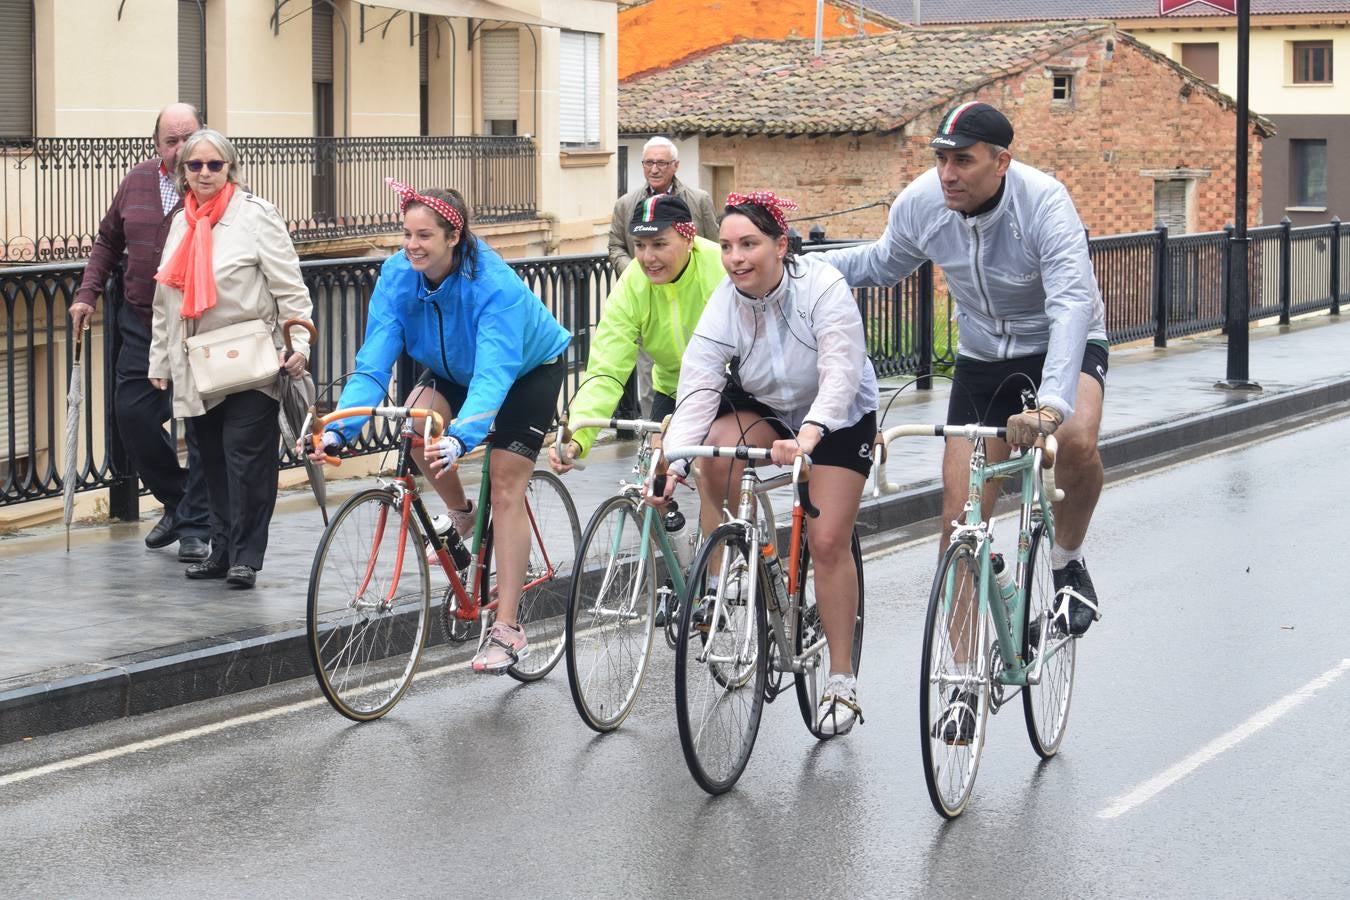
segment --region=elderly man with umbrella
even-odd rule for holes
[[[163,515],[144,539],[152,550],[178,542],[178,560],[195,563],[208,558],[209,506],[206,487],[194,439],[188,434],[188,469],[181,467],[177,451],[163,425],[172,416],[169,396],[153,387],[147,376],[155,276],[174,212],[182,206],[181,195],[172,176],[181,144],[202,125],[195,109],[182,103],[165,107],[156,120],[153,140],[157,156],[132,168],[122,182],[102,222],[81,283],[68,312],[77,335],[89,324],[112,268],[123,261],[124,301],[105,318],[120,333],[121,347],[115,362],[114,402],[120,436],[134,470],[164,508]]]

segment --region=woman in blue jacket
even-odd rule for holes
[[[427,377],[407,396],[406,405],[434,409],[449,421],[445,437],[415,461],[448,507],[448,517],[438,517],[438,531],[453,526],[463,535],[471,530],[475,515],[454,470],[458,459],[481,443],[495,420],[490,469],[498,591],[497,619],[473,665],[476,672],[499,674],[529,654],[526,637],[516,618],[527,562],[530,538],[524,493],[544,436],[551,425],[565,372],[564,352],[571,337],[501,258],[471,233],[464,199],[454,190],[430,189],[420,193],[389,178],[387,182],[402,197],[404,248],[384,262],[369,307],[366,338],[356,357],[357,368],[339,399],[339,408],[382,404],[393,365],[404,350],[427,370]],[[359,433],[365,421],[356,417],[331,426],[325,437],[325,449],[340,448]]]

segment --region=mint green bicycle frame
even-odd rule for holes
[[[1053,541],[1054,528],[1051,502],[1061,496],[1050,479],[1040,474],[1052,471],[1042,466],[1048,448],[1052,460],[1055,449],[1054,438],[1047,438],[1047,449],[1036,447],[998,463],[986,464],[984,442],[987,437],[1002,437],[1002,429],[980,426],[950,426],[909,425],[893,427],[877,435],[874,457],[877,461],[876,494],[896,492],[899,488],[885,480],[885,450],[890,441],[902,436],[961,437],[972,441],[968,493],[961,520],[955,524],[950,541],[972,543],[978,560],[980,613],[987,613],[994,628],[1001,665],[993,680],[999,685],[1022,686],[1039,684],[1042,666],[1072,638],[1064,635],[1048,640],[1050,629],[1042,629],[1034,663],[1028,667],[1022,657],[1024,606],[1027,602],[1031,541],[1037,527],[1045,527],[1045,540]],[[1017,589],[1010,604],[1003,601],[992,566],[993,539],[991,523],[983,518],[983,497],[987,484],[1003,478],[1019,480],[1021,502],[1015,572]],[[949,571],[944,591],[948,613],[954,603],[954,571]]]

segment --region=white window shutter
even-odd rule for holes
[[[1160,221],[1168,228],[1170,235],[1186,234],[1188,221],[1186,204],[1188,180],[1155,180],[1155,222]]]
[[[600,34],[564,31],[561,33],[559,90],[560,100],[560,142],[565,145],[598,145],[600,140],[601,83],[600,78]]]
[[[481,37],[483,85],[483,119],[488,120],[518,120],[519,98],[519,32],[514,29],[500,29],[487,32]]]
[[[585,74],[586,92],[585,96],[586,142],[599,145],[600,141],[600,95],[601,91],[600,70],[600,36],[595,34],[587,34],[585,44]]]

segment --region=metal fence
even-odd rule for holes
[[[0,268],[0,506],[59,496],[62,441],[72,336],[66,311],[82,276],[83,263]],[[1091,239],[1090,251],[1106,305],[1109,340],[1114,344],[1150,339],[1162,347],[1171,337],[1223,327],[1228,235],[1222,232],[1170,238],[1161,227],[1154,231]],[[1287,319],[1290,315],[1325,309],[1335,313],[1350,296],[1350,230],[1335,220],[1330,225],[1293,229],[1286,224],[1253,230],[1251,316]],[[927,265],[896,286],[855,291],[866,323],[868,351],[880,376],[914,374],[925,387],[934,367],[955,361],[956,326],[937,271]],[[138,485],[118,439],[111,394],[118,338],[114,328],[102,328],[95,346],[85,348],[83,369],[85,401],[81,417],[77,491],[110,488],[110,511],[121,519],[134,516]],[[313,299],[320,338],[312,353],[312,369],[321,388],[351,371],[364,334],[367,310],[381,260],[364,258],[301,263]],[[563,400],[575,393],[603,302],[617,278],[607,257],[599,254],[517,259],[509,263],[573,335]],[[408,360],[397,366],[389,394],[399,398],[417,374]],[[365,436],[357,446],[360,452],[380,452],[392,445],[388,430]],[[115,274],[106,285],[104,315],[120,301],[120,277]],[[819,241],[801,247],[806,252],[848,245]],[[288,450],[282,449],[282,465],[298,464]],[[325,396],[329,403],[336,399],[336,388]]]
[[[235,138],[242,182],[277,206],[297,243],[396,231],[402,227],[397,204],[383,182],[387,175],[416,186],[453,185],[464,194],[475,222],[485,224],[534,218],[536,214],[535,145],[529,137],[450,136],[442,137],[391,137]],[[62,261],[84,258],[91,251],[99,223],[127,170],[154,154],[149,141],[137,138],[0,138],[0,264]]]

